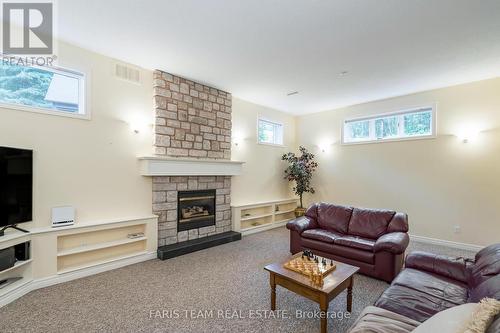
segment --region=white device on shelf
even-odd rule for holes
[[[71,206],[63,206],[59,207],[56,207],[52,208],[52,227],[57,227],[62,226],[73,225],[75,220],[75,208]]]
[[[126,236],[130,239],[134,239],[137,238],[144,237],[144,233],[143,232],[139,232],[137,233],[130,233]]]

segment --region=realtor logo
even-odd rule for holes
[[[53,33],[54,29],[53,18],[53,2],[28,3],[20,2],[6,2],[4,1],[2,5],[2,29],[3,27],[2,39],[3,53],[6,54],[28,55],[26,54],[39,55],[49,55],[53,54]]]

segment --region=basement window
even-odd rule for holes
[[[435,121],[435,107],[423,107],[386,114],[382,114],[369,117],[350,119],[344,121],[343,126],[343,144],[348,144],[365,143],[428,138],[432,138],[436,136]]]
[[[85,81],[84,74],[60,68],[15,65],[4,62],[0,64],[0,107],[36,112],[59,115],[64,115],[74,117],[89,118],[85,111]]]
[[[258,119],[258,143],[260,144],[279,145],[283,145],[283,124],[263,119]]]

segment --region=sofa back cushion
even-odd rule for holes
[[[500,243],[494,244],[484,248],[477,253],[475,257],[475,262],[470,268],[469,286],[472,290],[477,287],[484,282],[492,277],[500,275]]]
[[[346,234],[348,230],[348,225],[352,214],[353,208],[344,206],[331,204],[327,203],[319,203],[317,207],[318,220],[317,221],[320,227],[320,228]]]
[[[384,234],[387,233],[388,225],[396,214],[394,211],[384,210],[378,210],[358,208],[354,208],[348,228],[348,234],[372,239],[377,239]]]
[[[312,203],[308,208],[305,213],[305,216],[310,218],[316,222],[317,222],[318,218],[317,212],[318,204],[316,203]]]
[[[468,302],[478,302],[484,298],[492,298],[500,300],[500,274],[490,278],[486,280],[474,288],[470,290],[469,295]]]
[[[398,232],[402,232],[407,233],[409,229],[408,226],[408,217],[406,213],[402,213],[398,212],[397,214],[396,212],[389,224],[387,229],[387,233]]]

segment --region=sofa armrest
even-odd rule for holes
[[[468,272],[467,265],[467,261],[461,257],[452,257],[419,251],[414,251],[407,256],[405,262],[405,267],[425,271],[443,276],[452,279],[467,283]]]
[[[386,251],[395,254],[400,254],[404,253],[409,243],[409,237],[407,233],[399,232],[393,232],[380,236],[382,237],[378,238],[374,245],[374,252]]]
[[[300,217],[290,221],[286,224],[286,228],[292,231],[296,231],[300,234],[304,231],[308,229],[312,229],[317,227],[317,225],[315,221],[309,217],[305,216],[301,216],[303,217]]]

